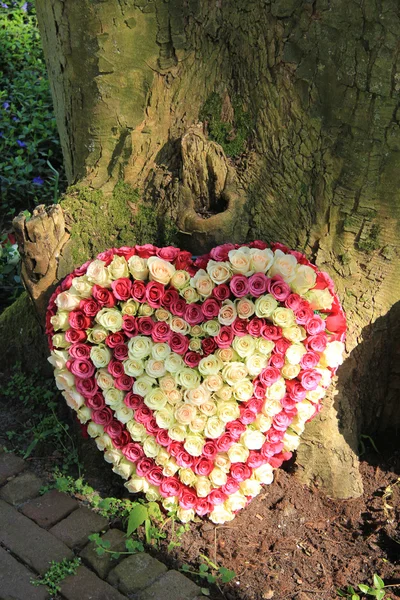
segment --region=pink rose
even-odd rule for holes
[[[226,432],[220,436],[216,441],[216,445],[218,452],[227,452],[232,445],[235,441],[231,434],[228,432]]]
[[[294,311],[296,323],[300,325],[304,325],[305,324],[314,316],[314,312],[313,311],[309,306],[305,306],[303,305]]]
[[[123,454],[130,462],[135,463],[141,458],[145,455],[144,454],[142,446],[138,443],[135,443],[131,442],[122,448],[122,452]]]
[[[309,319],[305,324],[305,328],[308,334],[313,335],[315,335],[321,333],[325,331],[325,322],[319,315],[315,315]]]
[[[119,331],[119,332],[112,333],[108,335],[105,341],[106,345],[111,348],[115,348],[117,345],[122,344],[125,340],[124,334],[123,333]]]
[[[203,448],[203,456],[206,458],[210,459],[214,459],[217,454],[217,449],[216,445],[213,441],[209,441],[207,442],[206,442]]]
[[[124,401],[125,405],[132,409],[136,411],[139,408],[144,406],[143,399],[143,397],[137,394],[132,393],[134,392],[130,392],[124,397]]]
[[[317,353],[313,351],[308,351],[307,353],[303,355],[300,361],[300,366],[304,369],[310,369],[314,368],[318,364],[320,359],[320,355]]]
[[[86,274],[87,270],[89,266],[92,262],[92,260],[88,260],[88,261],[84,263],[81,267],[76,268],[73,273],[74,277],[79,277],[85,274]]]
[[[250,248],[256,248],[261,250],[265,249],[269,247],[268,244],[263,241],[259,240],[256,240],[248,244]]]
[[[227,500],[227,495],[220,489],[213,489],[209,494],[207,497],[207,500],[214,505],[218,505],[221,504]]]
[[[284,355],[275,353],[270,358],[268,362],[268,365],[274,367],[278,369],[282,369],[282,366],[283,368],[285,362]]]
[[[268,432],[267,432],[266,436],[268,441],[273,443],[280,442],[283,438],[285,432],[283,431],[277,430],[273,427],[272,426]]]
[[[136,465],[136,471],[137,475],[142,476],[140,477],[146,476],[149,471],[154,467],[154,462],[151,458],[145,457],[141,457],[138,461]]]
[[[328,339],[326,333],[321,333],[308,337],[304,342],[304,344],[308,350],[312,350],[316,352],[322,353],[326,348]]]
[[[161,429],[158,426],[155,417],[153,416],[145,425],[147,432],[151,435],[155,436]]]
[[[282,334],[281,328],[270,324],[265,324],[261,329],[261,336],[266,339],[272,340],[274,341],[280,338]]]
[[[158,487],[162,482],[164,478],[162,471],[162,468],[159,466],[153,466],[146,474],[146,478],[149,483],[153,485]]]
[[[89,359],[90,355],[91,347],[86,344],[82,343],[72,344],[68,349],[69,354],[74,358],[79,359]]]
[[[289,253],[289,248],[283,244],[278,242],[276,242],[271,244],[271,249],[274,251],[278,249],[287,254]]]
[[[182,451],[182,445],[180,442],[171,440],[168,446],[168,450],[171,456],[175,458],[179,455],[178,454]]]
[[[277,276],[270,280],[268,285],[268,289],[270,293],[276,300],[280,302],[284,302],[289,296],[291,291],[289,285],[281,278]]]
[[[262,409],[264,398],[259,398],[253,397],[245,403],[245,408],[252,411],[252,412],[256,414],[256,415],[260,413]]]
[[[253,392],[255,397],[259,399],[263,399],[265,398],[266,390],[266,385],[263,383],[258,379],[257,378],[254,382],[254,390]],[[276,365],[271,365],[274,366]]]
[[[233,332],[235,336],[240,337],[241,337],[245,336],[248,332],[248,326],[247,322],[243,319],[239,318],[236,318],[234,322],[232,323],[231,327]]]
[[[245,481],[246,480],[250,478],[252,473],[251,469],[247,464],[241,463],[235,463],[231,465],[230,473],[233,479],[239,482]]]
[[[136,251],[134,247],[126,247],[125,246],[115,249],[114,248],[116,256],[122,256],[127,260],[132,256],[136,254]]]
[[[213,461],[210,459],[203,456],[197,459],[194,465],[193,469],[196,474],[202,476],[206,476],[207,478],[209,474],[210,474],[214,467]]]
[[[292,418],[284,411],[282,411],[276,415],[275,416],[273,420],[273,424],[274,428],[280,431],[286,431],[286,430],[292,421]]]
[[[91,417],[92,421],[97,424],[101,425],[104,427],[108,426],[112,421],[113,419],[113,414],[110,408],[106,407],[103,408],[99,410],[93,410]]]
[[[170,311],[173,315],[182,317],[184,315],[186,308],[187,304],[185,300],[182,298],[178,298],[177,300],[173,302],[170,308]]]
[[[69,275],[65,277],[65,279],[61,282],[60,287],[61,291],[66,291],[70,289],[72,285],[72,281],[74,278],[74,274],[69,274]]]
[[[194,264],[198,271],[199,270],[203,269],[205,270],[210,257],[209,254],[206,254],[199,256],[195,259]]]
[[[125,430],[124,429],[121,433],[112,439],[112,442],[115,448],[120,449],[121,449],[132,440],[129,433]]]
[[[194,507],[195,512],[200,516],[203,516],[207,514],[212,510],[213,506],[208,500],[207,498],[198,498]]]
[[[268,287],[269,280],[264,273],[255,273],[248,279],[249,285],[249,290],[251,295],[255,297],[259,297],[265,293]]]
[[[89,317],[93,317],[99,312],[100,308],[99,304],[92,298],[87,298],[83,299],[82,299],[79,306],[80,310],[82,310],[85,315]]]
[[[106,266],[108,266],[111,262],[114,255],[114,251],[113,249],[109,249],[105,251],[98,254],[96,258],[106,263]]]
[[[150,408],[149,408],[145,405],[141,405],[135,412],[135,420],[140,423],[144,425],[151,420],[153,414]]]
[[[115,306],[116,302],[114,295],[111,291],[98,285],[94,285],[92,291],[93,298],[96,300],[101,307],[106,307],[110,308]]]
[[[221,284],[216,286],[215,286],[212,291],[212,295],[218,300],[222,302],[222,301],[227,299],[230,298],[230,294],[231,294],[229,287],[225,284]]]
[[[156,343],[169,342],[171,335],[171,331],[167,323],[161,321],[156,323],[155,323],[151,334],[152,340]]]
[[[256,419],[256,415],[253,411],[242,406],[239,407],[240,411],[240,421],[245,425],[251,424]]]
[[[296,406],[296,401],[287,394],[285,394],[285,395],[280,401],[280,402],[282,406],[285,410],[286,411],[294,409]],[[296,411],[297,413],[297,408]]]
[[[177,478],[173,477],[165,477],[161,483],[159,487],[159,491],[162,497],[178,497],[181,490],[181,484]]]
[[[104,398],[101,392],[97,392],[93,397],[89,398],[87,398],[85,402],[86,406],[87,406],[93,410],[100,410],[106,407]],[[92,421],[93,419],[93,414],[92,416]]]
[[[146,296],[146,286],[144,282],[140,280],[136,280],[132,282],[131,291],[131,296],[139,302],[143,302]]]
[[[120,436],[124,429],[124,428],[123,424],[119,421],[115,419],[113,419],[104,429],[107,434],[113,439],[119,436]]]
[[[270,458],[268,462],[270,463],[273,468],[280,468],[283,463],[284,462],[288,460],[292,457],[292,453],[290,452],[284,452],[286,453],[281,453]]]
[[[179,248],[178,248],[171,246],[167,246],[169,247],[165,247],[157,249],[156,254],[159,257],[169,262],[171,262],[175,261],[178,256],[180,252]]]
[[[201,309],[203,314],[206,319],[212,319],[218,316],[221,305],[216,299],[212,298],[207,298],[203,304],[201,305]]]
[[[195,493],[188,488],[182,486],[182,487],[179,494],[179,503],[181,507],[185,509],[189,509],[193,508],[196,504],[197,500],[197,497]]]
[[[229,475],[226,482],[221,488],[221,491],[229,496],[233,494],[239,490],[239,482]]]
[[[294,380],[286,380],[286,386],[289,396],[297,402],[303,401],[306,397],[307,391],[302,385],[300,381]]]
[[[309,391],[315,390],[318,386],[322,378],[322,374],[312,369],[307,369],[299,372],[298,378],[304,388]]]
[[[222,349],[230,347],[233,341],[234,335],[234,334],[231,328],[227,326],[222,326],[218,334],[214,339],[218,347]]]
[[[184,468],[191,468],[193,464],[195,459],[189,453],[182,449],[181,449],[179,453],[176,456],[176,461],[178,465]]]
[[[95,367],[91,361],[87,359],[76,359],[71,362],[71,366],[67,368],[77,377],[83,379],[87,379],[93,376],[95,371]]]
[[[128,358],[128,350],[127,346],[123,343],[121,344],[117,344],[113,349],[113,354],[115,358],[116,359],[122,361]]]
[[[301,297],[298,294],[292,293],[286,298],[285,303],[285,307],[295,311],[300,307],[302,301]]]
[[[166,290],[163,299],[163,307],[167,309],[167,310],[171,310],[171,306],[177,301],[179,300],[179,295],[177,291],[173,289],[168,289],[170,290]]]
[[[156,440],[158,444],[164,447],[168,447],[169,444],[171,440],[170,439],[167,431],[165,430],[160,430],[156,435]]]
[[[252,469],[258,468],[259,467],[264,464],[265,464],[265,459],[261,456],[260,452],[258,452],[253,450],[249,452],[249,456],[246,462],[247,466],[248,466]]]
[[[226,431],[229,432],[232,438],[235,442],[239,440],[241,435],[241,434],[245,432],[246,428],[244,424],[238,420],[234,420],[226,424]]]
[[[284,355],[289,347],[291,346],[291,342],[288,340],[284,338],[279,338],[281,339],[276,340],[275,345],[273,352],[277,354]]]
[[[131,296],[132,286],[132,281],[128,278],[120,278],[112,282],[111,285],[115,297],[120,300],[124,301],[128,300]]]
[[[232,277],[229,283],[230,288],[232,292],[235,296],[239,298],[243,297],[249,293],[249,282],[248,278],[243,275],[237,274]]]
[[[210,252],[210,258],[215,261],[220,262],[229,260],[228,259],[228,255],[231,250],[235,249],[235,245],[230,243],[227,243],[222,245],[214,247]]]
[[[321,271],[322,272],[317,272],[317,277],[315,286],[312,288],[319,290],[328,288],[329,292],[334,292],[334,285],[333,281],[329,275],[325,272]],[[313,267],[313,264],[309,266]]]
[[[200,306],[194,303],[189,303],[186,307],[184,315],[184,318],[190,326],[198,325],[204,321],[204,316],[202,310]]]
[[[280,378],[280,370],[274,367],[268,366],[260,373],[259,377],[260,381],[267,387],[269,387],[274,383]]]

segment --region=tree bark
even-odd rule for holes
[[[282,242],[305,253],[334,278],[348,318],[347,360],[338,372],[337,386],[320,417],[311,423],[298,453],[299,475],[307,482],[314,480],[330,495],[346,498],[362,492],[356,453],[360,433],[371,433],[400,425],[400,412],[396,397],[399,384],[397,336],[400,293],[400,259],[397,244],[399,226],[400,142],[399,116],[400,62],[399,54],[400,10],[397,0],[195,0],[37,0],[36,4],[69,182],[78,186],[61,201],[72,236],[62,251],[56,279],[95,252],[116,244],[164,239],[166,229],[175,231],[174,241],[197,254],[223,241],[240,242],[257,238]],[[143,216],[148,208],[157,215],[152,231]]]

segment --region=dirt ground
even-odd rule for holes
[[[217,527],[207,520],[191,524],[189,531],[183,535],[180,546],[168,552],[167,541],[157,550],[148,550],[170,566],[178,568],[185,564],[195,571],[204,560],[199,555],[205,554],[210,560],[235,572],[236,576],[231,582],[218,588],[197,580],[200,585],[210,587],[210,597],[216,600],[324,600],[338,598],[337,590],[363,583],[371,586],[374,573],[378,574],[388,586],[386,598],[400,598],[400,450],[397,438],[386,435],[384,439],[374,439],[378,453],[366,439],[366,452],[362,455],[361,468],[364,485],[364,495],[357,499],[342,501],[330,499],[317,489],[304,486],[296,478],[294,461],[276,472],[275,481],[256,498],[231,523]],[[84,457],[84,479],[103,495],[120,497],[128,495],[121,479],[113,474],[90,440],[83,440],[81,451]],[[0,398],[0,444],[13,449],[5,431],[22,429],[27,417],[13,398]],[[31,465],[44,479],[49,479],[61,457],[49,447],[38,451],[28,459]]]

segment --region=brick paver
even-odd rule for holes
[[[90,542],[80,553],[80,555],[86,564],[88,564],[102,579],[106,578],[110,570],[117,565],[120,561],[124,559],[124,555],[117,559],[112,558],[111,552],[107,552],[100,556],[96,552],[96,546],[95,542]],[[110,546],[109,551],[117,552],[122,552],[126,551],[125,543],[126,537],[123,531],[116,529],[111,529],[102,536],[102,540],[110,542]]]
[[[3,500],[0,500],[0,543],[11,551],[15,555],[31,568],[41,574],[45,573],[48,570],[50,561],[60,561],[65,558],[73,558],[73,554],[69,548],[59,540],[48,532],[37,525]]]
[[[11,477],[19,473],[26,467],[26,463],[19,457],[12,453],[8,453],[2,452],[0,455],[0,486],[7,481],[9,477]]]
[[[147,587],[160,577],[167,571],[167,567],[162,563],[145,553],[139,553],[130,556],[123,561],[109,573],[108,580],[111,584],[117,587],[123,594],[133,594]]]
[[[135,595],[135,600],[193,600],[202,593],[201,592],[200,588],[185,576],[178,572],[172,570],[169,571],[159,579],[158,579],[150,586]]]
[[[93,533],[97,533],[108,528],[108,523],[107,519],[85,507],[80,507],[50,529],[49,531],[71,548],[79,548],[84,546],[88,541],[88,536]]]
[[[20,563],[7,551],[0,547],[0,598],[7,600],[45,600],[50,597],[43,586],[37,587],[29,583],[34,576],[27,568]]]
[[[126,597],[121,595],[117,590],[101,579],[91,571],[84,566],[80,566],[75,574],[68,577],[61,583],[61,596],[67,600],[126,600]]]
[[[34,474],[28,471],[29,472],[22,473],[18,475],[1,488],[0,493],[0,498],[13,505],[19,505],[29,500],[38,496],[40,490],[43,485],[43,481]]]
[[[49,528],[70,514],[71,512],[79,507],[78,502],[67,495],[56,490],[51,490],[45,494],[24,504],[21,509],[22,513],[34,521],[40,526],[44,528]]]

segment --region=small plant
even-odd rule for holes
[[[221,585],[228,583],[236,576],[235,572],[222,566],[219,566],[208,558],[206,555],[200,554],[199,556],[205,561],[199,564],[199,569],[196,571],[191,569],[189,565],[184,564],[180,570],[185,573],[189,573],[195,575],[201,579],[206,581],[211,584],[215,584],[222,594]],[[204,587],[200,589],[204,595],[209,596],[210,592],[208,588]]]
[[[365,441],[369,442],[369,443],[373,449],[376,453],[379,453],[379,451],[375,443],[375,442],[371,436],[363,434],[360,435],[359,446],[359,455],[362,456],[366,451],[366,446]]]
[[[41,578],[32,580],[31,583],[36,586],[44,585],[51,597],[57,596],[61,589],[60,585],[67,576],[76,574],[76,572],[81,563],[81,558],[76,558],[71,560],[65,559],[60,562],[52,561],[48,570]]]
[[[383,580],[375,573],[373,576],[373,583],[372,587],[365,584],[360,584],[357,586],[362,594],[361,596],[357,593],[353,586],[349,585],[344,590],[338,589],[337,591],[338,595],[347,599],[348,600],[361,600],[362,597],[367,596],[372,596],[379,600],[384,600],[386,595],[385,589],[389,587],[395,587],[393,586],[386,586]]]
[[[126,551],[124,552],[118,552],[110,550],[111,544],[109,540],[105,540],[100,537],[100,534],[96,533],[89,536],[89,540],[95,543],[95,550],[98,556],[103,556],[107,553],[111,554],[111,559],[118,559],[122,555],[128,555],[135,554],[139,552],[144,552],[144,548],[143,544],[139,540],[135,540],[131,538],[126,539],[125,543]]]
[[[39,373],[27,374],[21,371],[21,365],[17,364],[12,375],[1,391],[1,396],[9,399],[13,402],[20,402],[24,420],[20,427],[7,431],[6,434],[14,450],[20,454],[26,459],[39,447],[52,446],[51,452],[57,451],[63,458],[62,469],[65,473],[73,466],[77,467],[79,473],[81,467],[76,446],[73,438],[69,432],[69,425],[62,422],[57,415],[58,404],[57,399],[57,393],[52,379],[43,379]]]

